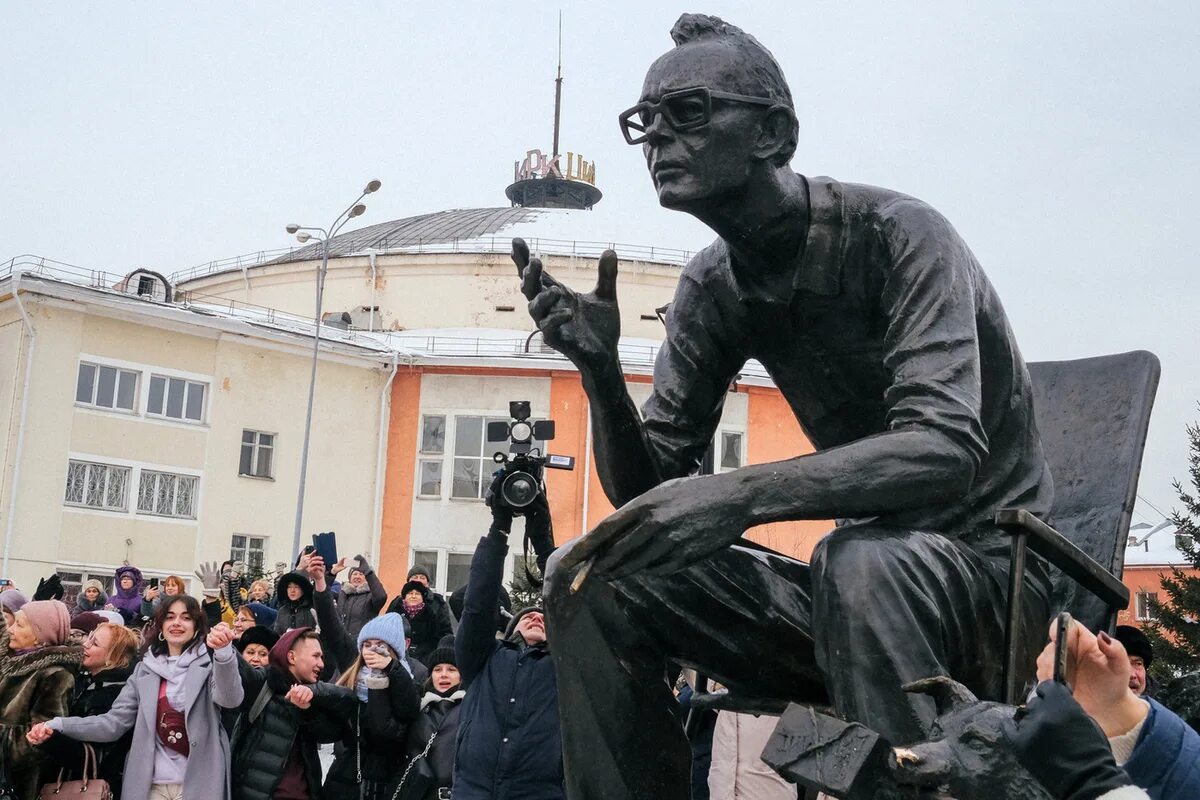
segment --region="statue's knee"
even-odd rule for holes
[[[854,526],[835,531],[820,542],[814,552],[812,560],[814,572],[818,579],[878,588],[879,583],[875,578],[884,578],[895,573],[909,556],[911,547],[910,532],[895,528],[864,526]]]

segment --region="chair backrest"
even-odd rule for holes
[[[1160,362],[1151,352],[1135,351],[1128,353],[1068,361],[1029,363],[1034,392],[1035,414],[1045,454],[1055,483],[1055,497],[1049,522],[1070,541],[1119,578],[1122,574],[1126,544],[1148,425],[1160,373]],[[1066,576],[1054,570],[1054,611],[1066,610],[1093,630],[1106,625],[1109,612],[1101,602]]]

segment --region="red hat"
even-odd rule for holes
[[[290,673],[290,666],[287,655],[294,647],[297,640],[302,635],[314,629],[310,627],[303,627],[289,630],[283,634],[269,652],[268,662],[271,667],[285,674]]]

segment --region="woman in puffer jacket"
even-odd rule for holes
[[[91,579],[83,584],[77,598],[75,607],[71,613],[72,617],[85,612],[94,612],[103,610],[108,603],[108,597],[101,582],[95,579]]]
[[[461,705],[465,694],[456,661],[453,635],[444,638],[425,662],[431,673],[422,686],[423,695],[420,701],[420,715],[409,728],[405,759],[409,762],[423,753],[437,778],[423,800],[439,800],[450,795]],[[393,794],[399,786],[399,781],[388,788]]]
[[[116,569],[114,576],[114,592],[108,601],[115,611],[120,612],[127,625],[138,619],[141,612],[142,596],[144,589],[144,580],[141,571],[133,566],[126,565]]]

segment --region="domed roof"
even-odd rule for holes
[[[460,252],[509,252],[512,237],[524,237],[533,252],[597,257],[603,250],[612,247],[622,258],[683,265],[694,254],[690,250],[615,242],[611,235],[614,220],[595,210],[501,207],[448,210],[403,218],[340,234],[330,241],[330,258],[373,252],[379,253]],[[321,243],[315,243],[294,250],[269,262],[274,264],[317,259],[321,257]]]

